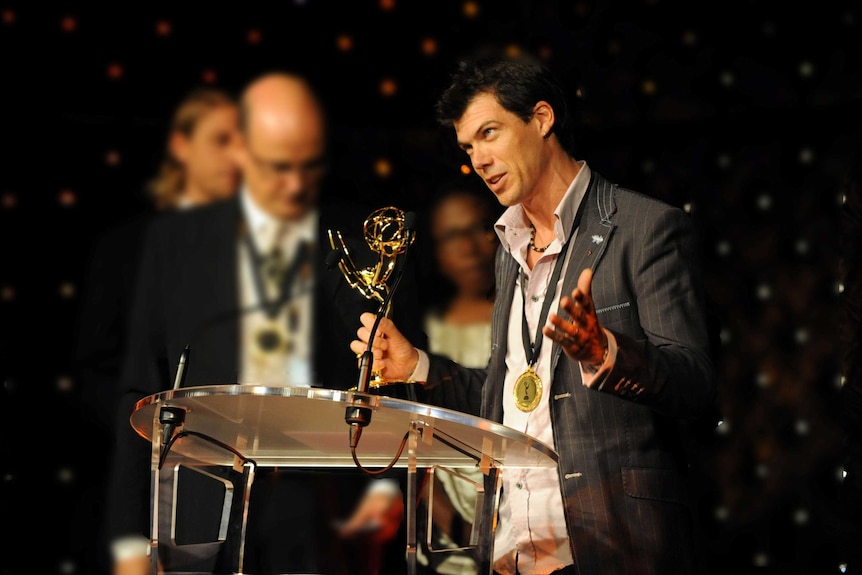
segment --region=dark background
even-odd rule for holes
[[[431,107],[458,55],[484,44],[510,45],[538,53],[579,92],[577,113],[582,123],[581,158],[610,179],[691,211],[703,231],[708,293],[720,333],[721,425],[705,439],[697,467],[701,481],[696,510],[714,573],[832,574],[842,572],[841,538],[854,537],[843,520],[837,494],[842,475],[839,417],[841,380],[839,244],[841,195],[859,147],[862,82],[861,10],[856,3],[677,2],[579,2],[410,0],[331,2],[310,0],[280,3],[124,4],[97,7],[70,1],[62,8],[27,1],[0,4],[0,347],[3,386],[0,392],[0,523],[0,573],[88,573],[104,468],[104,440],[82,414],[72,362],[77,310],[90,247],[101,231],[144,208],[141,186],[157,167],[169,114],[188,89],[205,82],[235,91],[258,72],[283,66],[306,72],[319,84],[334,116],[339,173],[354,180],[369,199],[420,211],[438,182],[456,173],[464,159],[434,125]]]

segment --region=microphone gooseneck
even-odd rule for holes
[[[375,320],[369,335],[367,347],[363,353],[360,360],[358,383],[356,388],[359,393],[367,393],[371,377],[374,358],[372,348],[380,322],[386,314],[395,293],[404,274],[406,267],[409,247],[413,240],[416,217],[415,212],[407,212],[404,217],[405,241],[405,248],[392,286],[378,309]],[[369,407],[355,406],[350,406],[346,409],[345,420],[350,426],[350,443],[351,449],[355,449],[358,444],[363,428],[370,423],[371,411]]]
[[[176,428],[180,427],[184,424],[186,412],[185,408],[167,405],[160,407],[159,417],[162,433],[162,444],[163,448],[159,468],[166,457]],[[173,390],[177,390],[184,386],[186,374],[186,369],[190,352],[190,346],[187,344],[180,356],[176,375]]]

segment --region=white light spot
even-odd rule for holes
[[[60,483],[67,484],[71,483],[74,479],[75,475],[73,470],[67,467],[63,467],[57,470],[57,479]]]
[[[757,287],[756,292],[757,298],[763,301],[770,299],[771,295],[772,295],[770,286],[766,284],[762,284]]]

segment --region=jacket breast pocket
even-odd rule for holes
[[[641,499],[647,499],[685,504],[687,503],[687,486],[684,479],[676,472],[670,469],[623,467],[622,472],[622,477],[625,493],[629,496]]]
[[[627,328],[631,327],[633,312],[633,307],[630,301],[626,301],[611,305],[597,308],[596,313],[599,321],[604,327],[613,328]],[[627,329],[622,330],[627,332]]]

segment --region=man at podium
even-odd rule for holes
[[[375,366],[388,379],[425,381],[423,401],[479,415],[537,438],[559,452],[557,469],[503,469],[500,508],[495,522],[489,518],[494,506],[486,506],[482,525],[497,525],[492,549],[484,549],[482,560],[499,575],[598,574],[699,575],[694,521],[687,507],[687,420],[713,412],[718,382],[712,363],[694,225],[684,211],[613,184],[573,154],[572,121],[562,87],[547,68],[526,58],[488,58],[462,62],[435,108],[441,125],[454,128],[457,142],[499,202],[508,207],[494,226],[502,245],[497,254],[491,357],[486,369],[468,369],[419,349],[389,319],[381,321],[373,338],[374,314],[365,313],[351,351],[362,352],[371,340]]]
[[[348,345],[355,332],[355,318],[364,311],[375,311],[378,304],[352,289],[337,270],[327,270],[328,229],[344,230],[359,265],[375,258],[358,234],[350,235],[376,207],[357,204],[355,189],[340,189],[329,173],[328,133],[323,107],[308,79],[286,73],[267,73],[250,83],[241,97],[241,137],[235,155],[244,179],[237,198],[158,218],[147,232],[133,305],[128,351],[121,378],[121,398],[108,496],[106,530],[114,543],[115,575],[150,572],[149,550],[151,445],[135,434],[129,420],[137,400],[179,386],[245,384],[348,389],[357,385],[358,364]],[[245,570],[249,574],[350,572],[384,575],[387,564],[350,564],[344,541],[339,541],[332,523],[344,516],[327,515],[317,499],[325,497],[337,515],[337,501],[355,504],[371,481],[370,497],[387,497],[395,507],[404,505],[399,491],[382,489],[388,483],[372,480],[358,471],[322,473],[258,469],[251,492]],[[165,570],[233,572],[237,567],[225,563],[223,556],[204,550],[202,557],[180,559],[179,550],[168,558],[169,544],[159,541],[159,556]],[[418,312],[412,307],[417,299],[410,269],[393,304],[393,313],[415,338],[423,338]],[[394,569],[403,567],[403,546],[393,539]],[[187,347],[190,356],[178,377],[180,357]],[[329,486],[330,492],[319,494],[321,486]],[[380,505],[380,514],[392,511]]]

